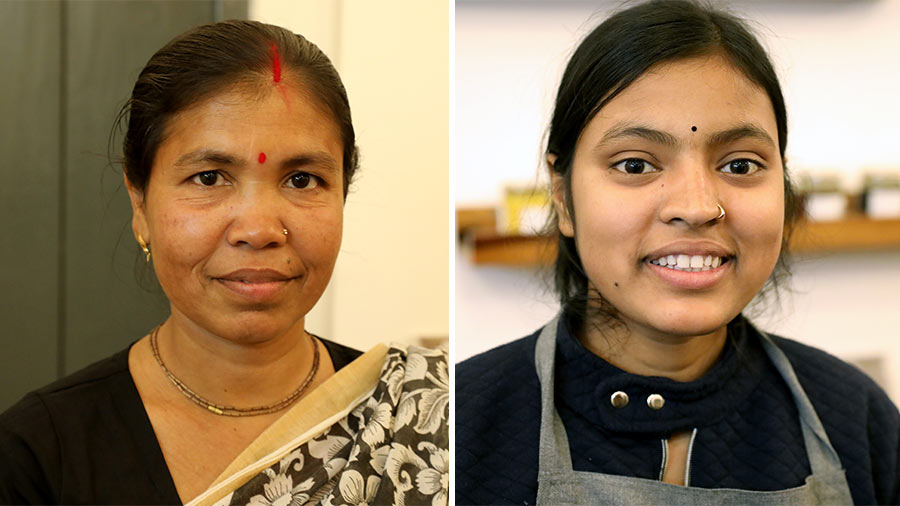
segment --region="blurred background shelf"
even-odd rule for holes
[[[456,211],[458,236],[468,251],[468,257],[476,265],[501,265],[513,267],[533,267],[551,262],[555,255],[555,241],[541,236],[499,234],[496,230],[496,214],[493,208],[461,208]],[[851,214],[841,220],[824,222],[801,221],[796,227],[791,244],[792,251],[799,254],[820,254],[824,253],[894,249],[900,250],[900,219],[872,219],[860,214]]]

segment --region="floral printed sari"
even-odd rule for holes
[[[190,502],[188,506],[213,505],[291,506],[310,505],[379,504],[444,506],[448,501],[449,475],[448,429],[449,389],[448,362],[445,352],[410,346],[406,347],[379,345],[339,371],[290,409],[239,456],[208,490]]]

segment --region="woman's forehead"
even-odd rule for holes
[[[592,119],[583,133],[622,129],[623,124],[642,126],[678,136],[729,129],[741,124],[751,125],[777,140],[777,126],[772,103],[764,89],[746,77],[740,70],[719,55],[662,63],[652,67],[605,104]]]
[[[249,94],[240,90],[231,90],[211,96],[189,108],[174,115],[167,126],[167,134],[159,149],[158,154],[168,153],[177,156],[192,150],[212,149],[241,154],[246,151],[246,158],[257,160],[263,152],[269,158],[281,151],[314,150],[333,153],[337,162],[341,161],[342,145],[339,128],[331,115],[309,100],[306,94],[290,87],[280,90],[273,90],[261,98],[258,94]]]

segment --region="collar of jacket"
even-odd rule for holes
[[[665,437],[673,432],[712,425],[723,418],[744,402],[758,384],[766,358],[756,330],[739,314],[728,326],[728,337],[722,353],[714,366],[702,378],[689,382],[678,382],[667,378],[636,375],[621,370],[591,352],[581,344],[571,331],[569,318],[560,318],[558,327],[555,372],[555,402],[581,415],[593,424],[612,432]],[[624,407],[614,407],[610,397],[617,392],[627,393],[629,401]],[[652,409],[648,404],[648,397],[655,394],[663,397],[664,405],[659,409]]]

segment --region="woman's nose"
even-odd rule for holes
[[[664,194],[664,202],[660,212],[660,218],[663,222],[672,224],[683,223],[691,227],[697,227],[716,222],[720,213],[718,205],[722,204],[719,200],[716,175],[714,171],[705,167],[701,164],[693,163],[691,167],[680,170],[672,171],[674,177],[665,183]]]
[[[232,208],[233,214],[226,236],[228,243],[233,246],[241,246],[246,245],[255,249],[280,246],[286,243],[288,237],[284,232],[286,228],[282,219],[284,215],[282,211],[279,196],[255,194],[242,197],[242,201],[238,203]]]

